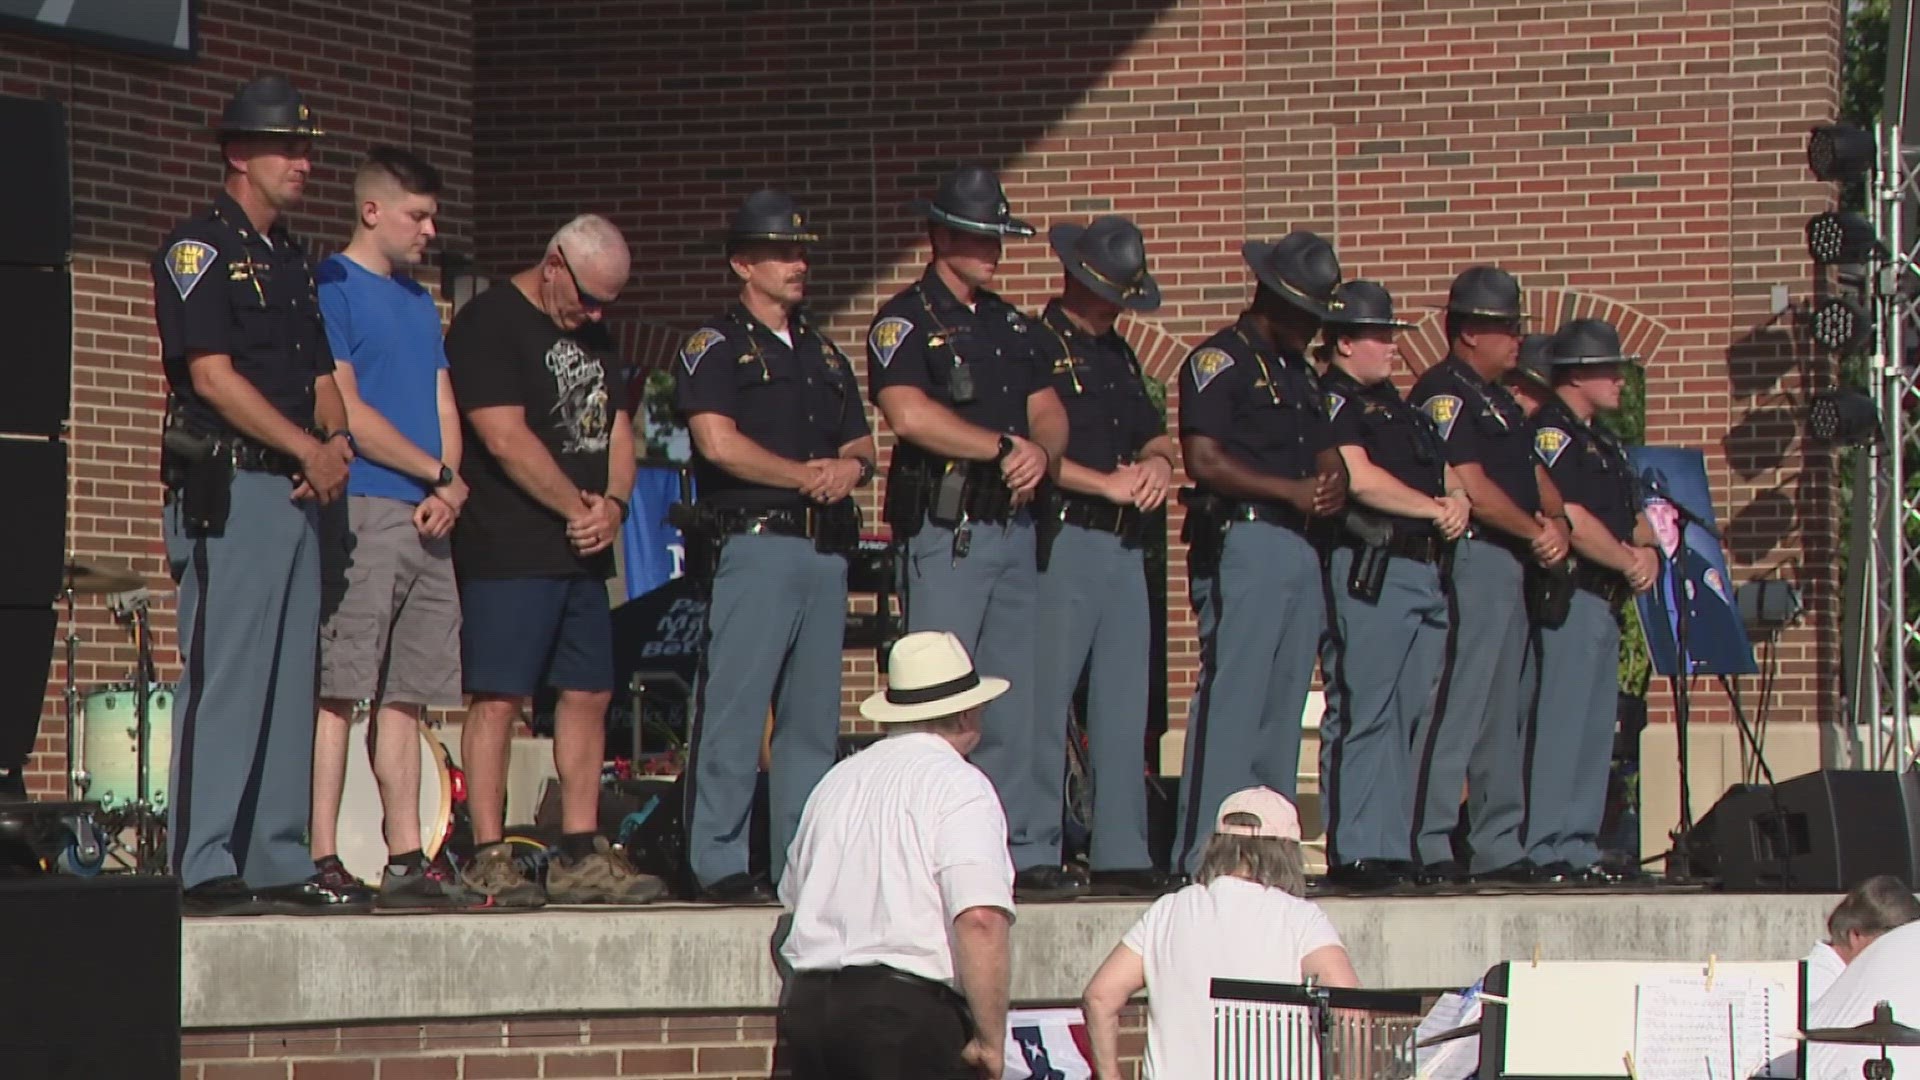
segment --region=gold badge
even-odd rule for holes
[[[1535,441],[1536,454],[1551,469],[1570,441],[1569,437],[1564,430],[1549,426],[1536,432]]]

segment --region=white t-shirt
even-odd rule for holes
[[[1912,923],[1892,930],[1870,943],[1852,960],[1831,987],[1808,1010],[1807,1028],[1851,1027],[1872,1021],[1875,1003],[1888,1001],[1895,1021],[1910,1027],[1920,1027],[1920,929],[1920,923]],[[1878,1049],[1839,1044],[1808,1043],[1807,1080],[1859,1080],[1865,1060],[1878,1056]],[[1920,1077],[1920,1048],[1890,1047],[1888,1051],[1896,1077]]]
[[[1830,945],[1824,941],[1816,944],[1803,961],[1806,965],[1806,986],[1805,999],[1810,1009],[1819,1000],[1844,971],[1847,965]]]
[[[1298,984],[1303,957],[1323,947],[1341,944],[1335,928],[1317,904],[1243,879],[1222,876],[1205,885],[1194,884],[1156,901],[1121,942],[1144,959],[1149,1006],[1144,1075],[1150,1080],[1206,1080],[1213,1077],[1211,979],[1220,978]]]
[[[953,919],[971,907],[995,907],[1014,914],[1013,875],[1005,817],[991,782],[943,738],[927,732],[888,737],[835,765],[810,794],[789,852],[778,894],[794,920],[780,953],[796,972],[881,964],[946,983],[955,981],[949,934]]]

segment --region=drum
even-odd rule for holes
[[[367,739],[369,728],[364,720],[350,727],[346,772],[337,827],[338,855],[349,872],[372,887],[378,887],[389,855],[383,831],[384,814]],[[451,758],[436,735],[424,722],[417,725],[420,743],[421,779],[417,803],[423,854],[429,859],[435,857],[451,832],[452,818]]]
[[[99,803],[103,811],[112,812],[130,807],[138,798],[137,696],[132,683],[113,683],[91,691],[83,699],[85,767],[91,778],[84,798]],[[151,683],[148,692],[148,785],[151,808],[158,814],[167,809],[167,790],[172,747],[171,726],[174,685]]]

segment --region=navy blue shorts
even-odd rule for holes
[[[594,577],[462,578],[459,591],[462,609],[461,653],[465,689],[468,693],[530,697],[545,685],[561,690],[610,691],[615,686],[611,617],[606,584]]]

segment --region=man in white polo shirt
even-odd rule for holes
[[[793,925],[779,952],[792,971],[780,1024],[794,1080],[882,1080],[999,1077],[1002,1070],[1009,985],[1009,932],[1014,910],[1006,820],[992,785],[965,757],[979,742],[982,707],[1010,687],[1005,679],[979,676],[959,639],[949,632],[915,632],[900,639],[889,653],[888,688],[862,702],[862,716],[890,727],[888,737],[831,768],[807,800],[778,891]]]

